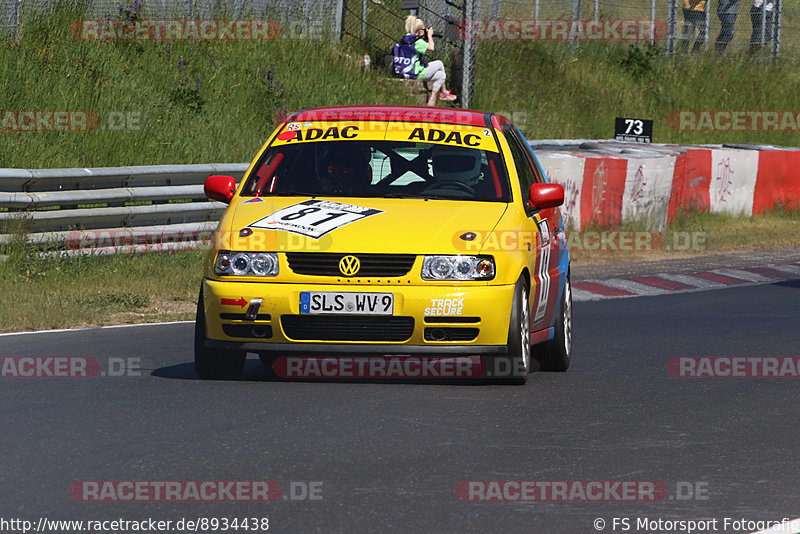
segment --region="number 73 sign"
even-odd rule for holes
[[[627,118],[615,117],[615,139],[619,141],[646,143],[652,143],[653,120],[643,119]]]

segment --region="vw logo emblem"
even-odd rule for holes
[[[348,255],[341,258],[339,262],[339,269],[342,274],[346,276],[353,276],[359,272],[360,268],[360,262],[358,258],[352,255]]]

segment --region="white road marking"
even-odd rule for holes
[[[4,333],[0,333],[0,337],[11,336],[34,334],[57,333],[102,329],[127,328],[137,327],[158,326],[180,324],[194,324],[196,321],[173,321],[171,322],[143,323],[100,326],[75,328],[69,329],[60,329],[33,331],[16,332]]]
[[[619,289],[640,295],[659,295],[674,292],[667,289],[656,287],[626,279],[609,279],[602,282],[604,285]]]
[[[573,297],[573,301],[585,301],[600,300],[605,299],[610,297],[594,293],[584,290],[573,287],[572,289]]]
[[[772,269],[790,273],[800,275],[800,265],[788,264],[784,265],[779,265],[769,266],[770,269]]]
[[[660,274],[659,277],[672,281],[681,283],[699,288],[709,288],[707,289],[726,287],[724,284],[685,274]]]
[[[719,269],[710,272],[715,273],[756,283],[767,282],[773,282],[775,279],[746,271],[735,269]]]

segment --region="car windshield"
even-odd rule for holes
[[[360,197],[418,198],[509,202],[510,196],[507,175],[499,153],[468,147],[405,141],[332,141],[273,146],[267,150],[249,176],[242,191],[242,196],[258,196],[293,195]]]

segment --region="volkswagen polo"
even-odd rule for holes
[[[533,370],[565,371],[572,353],[572,304],[569,256],[560,209],[565,193],[560,185],[549,183],[528,143],[512,122],[497,114],[464,110],[373,106],[311,109],[291,114],[271,135],[238,184],[231,176],[208,176],[205,195],[228,204],[206,258],[195,327],[195,367],[200,378],[234,378],[241,375],[247,353],[256,353],[267,366],[284,357],[435,359],[464,358],[480,361],[481,377],[503,382],[524,383]]]

